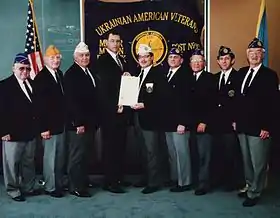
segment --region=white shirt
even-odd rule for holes
[[[32,102],[32,101],[29,95],[28,94],[28,93],[23,83],[24,81],[20,79],[16,76],[15,76],[22,90],[25,94],[26,95],[30,102]],[[28,80],[27,79],[25,80],[27,85],[31,92],[32,92],[32,88]]]
[[[141,71],[144,70],[143,73],[142,81],[140,81],[140,83],[139,87],[140,89],[142,85],[144,80],[145,80],[146,77],[148,73],[152,67],[152,65],[151,65],[143,69],[142,67]],[[140,77],[140,74],[142,73],[140,73],[138,77]]]
[[[198,80],[200,76],[203,71],[202,69],[202,71],[195,73],[196,77],[196,82]]]
[[[224,74],[225,76],[225,84],[227,84],[227,81],[230,74],[233,68],[231,68],[228,70],[223,72],[222,70],[221,72],[219,82],[219,89],[221,85],[221,81]]]
[[[254,70],[253,75],[249,84],[249,86],[250,86],[253,80],[256,75],[262,64],[258,65],[258,66],[253,68],[249,68],[249,69],[243,81],[241,89],[241,93],[243,93],[244,89],[245,83],[250,73],[251,69],[252,69]]]
[[[117,54],[113,52],[106,48],[107,51],[115,61],[119,66],[119,64],[117,60]]]
[[[91,74],[90,70],[87,68],[82,67],[82,66],[78,65],[78,63],[75,63],[79,66],[80,66],[80,69],[81,67],[84,72],[86,74],[85,70],[86,72],[86,68],[91,79],[94,86],[95,88],[96,86],[95,80]]]
[[[168,82],[169,82],[177,71],[181,66],[179,66],[179,67],[171,69],[170,67],[169,72],[172,71],[172,72],[171,76],[167,75],[168,77]],[[168,74],[169,74],[169,73],[168,72]]]
[[[47,66],[46,67],[53,77],[56,82],[58,82],[55,75],[55,71]]]

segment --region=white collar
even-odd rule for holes
[[[115,59],[116,59],[116,56],[119,55],[113,52],[107,48],[106,47],[106,51]]]

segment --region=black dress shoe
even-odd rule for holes
[[[77,196],[78,197],[91,197],[90,193],[86,191],[85,191],[73,190],[75,191],[71,191],[70,194],[73,195]]]
[[[20,195],[12,198],[13,200],[18,202],[22,202],[26,200],[24,196],[22,195]]]
[[[56,191],[50,191],[52,192],[46,191],[45,190],[45,194],[49,195],[50,196],[55,198],[59,198],[63,197],[63,195],[62,191],[54,190]]]
[[[247,191],[243,192],[239,192],[238,195],[237,193],[238,197],[243,198],[247,198]]]
[[[147,186],[147,182],[143,180],[142,180],[134,184],[132,185],[137,188],[146,187]]]
[[[178,185],[170,189],[170,192],[182,192],[189,191],[191,188],[191,186],[189,185],[182,186]]]
[[[198,196],[205,195],[207,192],[207,190],[203,188],[198,188],[200,189],[196,189],[194,193],[194,194]]]
[[[159,190],[159,187],[157,186],[146,186],[141,192],[144,194],[148,194],[153,193]]]
[[[243,203],[242,205],[245,207],[251,207],[256,205],[259,200],[259,197],[253,198],[249,198],[247,197]]]
[[[118,185],[119,183],[119,185],[124,187],[128,187],[132,185],[132,183],[127,181],[119,181]]]
[[[88,188],[96,188],[100,186],[99,184],[94,182],[90,182],[89,184],[88,182]]]
[[[110,191],[108,192],[120,194],[125,193],[125,190],[119,185],[105,185],[103,188],[103,190]]]

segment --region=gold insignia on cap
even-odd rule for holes
[[[204,55],[204,51],[202,50],[201,49],[201,54]]]
[[[176,49],[175,52],[178,53],[180,52],[179,49]]]
[[[223,51],[224,53],[228,53],[228,49],[226,48],[224,48]]]
[[[262,46],[261,42],[259,40],[257,43],[258,46]]]

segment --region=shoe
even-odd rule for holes
[[[188,191],[192,188],[191,187],[190,185],[186,185],[182,186],[178,185],[170,189],[170,192],[183,192]]]
[[[144,194],[148,194],[153,193],[159,190],[159,187],[157,186],[146,186],[141,192]]]
[[[50,191],[52,192],[46,191],[45,190],[45,194],[55,198],[59,198],[63,197],[63,195],[62,191],[54,190],[56,191]]]
[[[207,192],[207,190],[203,188],[198,188],[200,189],[196,189],[194,193],[194,194],[198,196],[205,195]]]
[[[24,196],[22,195],[21,195],[11,198],[15,201],[20,202],[24,202],[26,200]]]
[[[243,192],[239,192],[238,195],[237,193],[238,197],[243,198],[247,198],[247,191]]]
[[[242,205],[245,207],[251,207],[256,205],[259,200],[259,197],[253,198],[249,198],[247,197],[243,203]]]
[[[103,187],[103,190],[110,191],[108,192],[120,194],[125,193],[125,191],[121,186],[117,185],[107,185]]]
[[[143,180],[140,181],[132,185],[135,187],[138,188],[146,187],[147,186],[147,182]]]
[[[37,189],[35,190],[34,190],[30,192],[25,192],[24,195],[27,196],[37,196],[42,194],[41,190]]]
[[[133,184],[131,182],[125,181],[120,181],[117,183],[121,186],[125,187],[129,187]]]
[[[88,188],[96,188],[100,186],[98,183],[93,182],[89,182],[88,184]]]
[[[91,197],[91,194],[90,193],[86,191],[82,191],[74,190],[75,191],[71,191],[70,194],[73,195],[77,196],[78,197]]]

